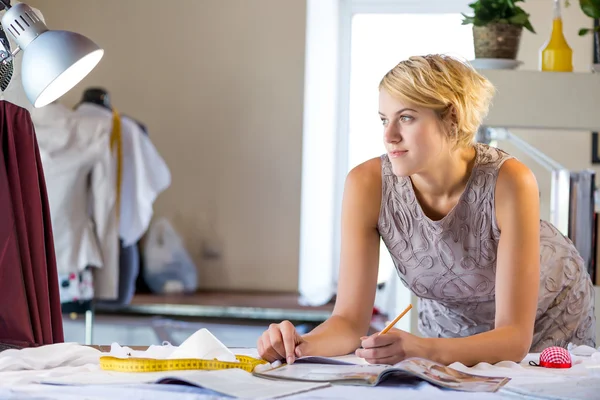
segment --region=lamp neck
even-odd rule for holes
[[[2,6],[5,10],[9,10],[11,8],[10,1],[11,0],[0,0],[0,2]]]

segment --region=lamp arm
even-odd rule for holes
[[[12,61],[15,56],[21,51],[21,48],[17,46],[12,52],[7,47],[6,49],[4,45],[1,41],[0,44],[0,64],[7,64]],[[0,0],[1,3],[4,0]]]
[[[0,41],[0,63],[5,64],[6,64],[12,60],[12,55],[9,49],[4,48],[4,46]],[[10,1],[10,0],[8,2],[5,0],[0,0],[0,3],[4,9],[4,10],[8,10],[11,8]]]
[[[10,49],[5,48],[1,42],[0,45],[0,63],[5,64],[9,63],[20,50],[21,52],[21,48],[17,46],[15,50],[11,52]],[[0,0],[0,5],[7,11],[12,8],[11,3],[10,5],[10,0]]]

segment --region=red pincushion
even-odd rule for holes
[[[555,346],[544,349],[540,355],[540,361],[539,365],[543,367],[550,368],[569,368],[572,366],[572,362],[570,353],[564,348]]]

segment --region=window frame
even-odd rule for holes
[[[352,18],[357,14],[428,13],[432,14],[469,12],[468,0],[306,0],[306,39],[302,160],[300,238],[298,281],[301,303],[307,305],[321,305],[329,301],[335,294],[338,280],[341,240],[341,209],[344,186],[349,164],[349,128]]]
[[[471,1],[461,0],[340,0],[339,7],[339,34],[338,51],[339,79],[337,99],[338,108],[336,142],[334,181],[334,214],[333,229],[334,235],[333,239],[334,249],[333,253],[334,277],[337,284],[340,258],[341,238],[341,208],[345,178],[348,172],[349,162],[348,158],[349,150],[349,129],[351,68],[352,18],[357,14],[384,14],[421,13],[425,14],[462,13],[468,13],[470,9],[468,5]]]

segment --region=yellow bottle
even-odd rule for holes
[[[554,0],[554,16],[551,36],[549,40],[545,45],[541,51],[541,70],[544,71],[565,72],[569,72],[573,71],[572,58],[572,50],[568,44],[563,34],[563,28],[561,12],[559,0]]]

